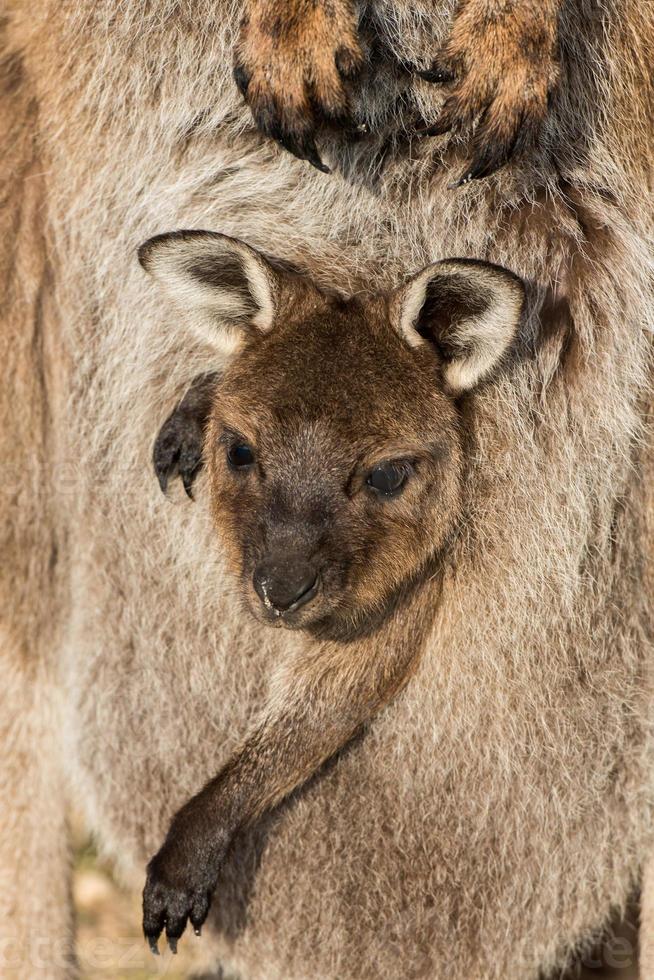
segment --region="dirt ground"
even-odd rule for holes
[[[114,878],[109,867],[99,860],[91,842],[79,830],[76,834],[76,867],[74,881],[74,894],[77,912],[78,944],[82,980],[143,980],[158,976],[173,980],[184,980],[201,974],[205,965],[201,958],[201,942],[191,932],[185,935],[179,946],[179,953],[175,956],[165,949],[165,944],[160,942],[161,956],[155,958],[149,951],[142,936],[140,922],[140,896],[121,888]],[[637,980],[637,970],[634,965],[636,930],[634,925],[628,924],[611,930],[604,946],[569,976],[554,980]],[[521,980],[517,976],[505,980]]]

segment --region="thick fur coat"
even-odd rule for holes
[[[378,3],[379,74],[360,89],[358,108],[376,134],[350,147],[336,135],[322,149],[335,173],[325,176],[260,137],[230,77],[237,12],[234,3],[178,0],[133,5],[106,0],[4,0],[0,117],[2,140],[1,331],[2,559],[0,575],[2,790],[1,876],[12,894],[7,940],[17,976],[63,977],[73,974],[64,809],[71,794],[126,875],[138,883],[176,808],[224,762],[265,700],[272,670],[303,638],[269,631],[248,618],[235,597],[214,539],[201,479],[195,506],[165,502],[148,466],[155,431],[194,375],[216,368],[215,353],[185,334],[137,265],[135,248],[149,236],[178,227],[217,229],[307,269],[322,284],[344,290],[389,285],[429,261],[454,255],[489,259],[568,297],[573,326],[553,334],[509,376],[474,398],[473,500],[466,528],[438,601],[437,624],[414,678],[347,751],[237,845],[214,903],[217,960],[248,980],[419,978],[532,980],[561,964],[631,894],[652,845],[651,626],[649,392],[652,336],[651,57],[654,17],[647,4],[568,2],[561,13],[561,79],[537,155],[460,190],[447,189],[466,149],[448,137],[406,145],[399,123],[415,108],[430,119],[442,98],[426,81],[404,82],[384,52],[427,63],[449,28],[452,5]]]

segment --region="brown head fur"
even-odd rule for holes
[[[205,232],[178,232],[153,238],[139,249],[142,263],[179,305],[182,323],[199,324],[218,350],[226,339],[233,355],[215,385],[205,450],[210,475],[212,510],[225,550],[251,611],[266,622],[307,629],[318,635],[347,636],[391,608],[398,593],[417,580],[436,574],[436,561],[464,518],[465,454],[464,400],[482,379],[485,383],[516,343],[524,305],[524,287],[517,277],[491,264],[449,260],[424,269],[393,292],[347,298],[320,290],[309,278],[288,272],[236,240]]]

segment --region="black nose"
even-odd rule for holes
[[[316,568],[305,561],[288,559],[281,558],[265,559],[256,566],[253,576],[253,585],[264,606],[278,615],[294,611],[312,600],[317,593],[319,577]]]

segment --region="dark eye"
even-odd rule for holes
[[[244,468],[252,465],[255,459],[254,452],[250,446],[246,443],[237,443],[228,448],[227,455],[228,461],[231,466],[235,468]]]
[[[391,496],[399,492],[408,478],[410,467],[407,462],[384,462],[373,468],[368,475],[366,483],[381,496]]]

